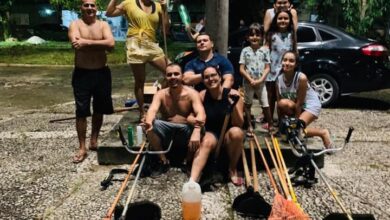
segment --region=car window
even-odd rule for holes
[[[322,39],[322,41],[328,41],[332,40],[337,39],[337,37],[327,32],[320,29],[318,29],[320,35]]]
[[[309,42],[315,42],[316,40],[316,36],[313,28],[305,27],[298,27],[297,34],[297,41],[298,43]]]

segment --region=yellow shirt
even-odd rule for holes
[[[143,11],[137,4],[136,0],[126,0],[123,5],[123,9],[128,22],[128,26],[127,37],[131,37],[135,36],[141,39],[146,36],[150,39],[155,42],[156,40],[156,32],[158,28],[159,24],[159,14],[162,13],[161,4],[154,2],[155,6],[155,11],[150,14]]]

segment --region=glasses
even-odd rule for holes
[[[89,7],[94,8],[97,6],[95,4],[91,3],[85,3],[84,5],[83,3],[83,7],[88,8]]]
[[[176,76],[180,76],[182,74],[179,72],[167,72],[166,75],[168,77]]]
[[[204,75],[204,79],[206,80],[210,80],[209,79],[217,77],[219,74],[217,73],[210,73],[210,74],[206,76],[207,75]]]

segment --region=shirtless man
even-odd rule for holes
[[[162,150],[163,147],[168,147],[170,141],[173,139],[172,149],[179,147],[188,147],[188,153],[195,152],[199,149],[201,138],[201,131],[205,121],[205,112],[198,92],[190,87],[182,85],[183,77],[182,70],[178,64],[171,63],[167,66],[165,75],[168,87],[158,91],[154,96],[148,111],[147,111],[144,123],[144,127],[149,141],[154,150]],[[165,155],[161,154],[158,171],[154,172],[156,176],[169,170],[169,161]],[[156,116],[159,111],[161,115],[160,119],[156,119]]]
[[[69,28],[68,36],[73,48],[75,49],[75,66],[72,78],[72,83],[76,106],[76,126],[79,143],[79,150],[73,159],[73,163],[80,163],[87,157],[86,140],[87,121],[86,117],[91,115],[90,108],[91,97],[93,97],[93,104],[92,127],[89,150],[97,150],[97,141],[99,133],[103,120],[103,114],[113,114],[113,108],[111,94],[111,74],[110,70],[106,65],[107,60],[106,51],[114,48],[115,41],[108,23],[103,21],[98,20],[96,16],[97,8],[95,0],[81,0],[81,19],[72,22]]]

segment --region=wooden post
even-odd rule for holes
[[[210,34],[214,41],[214,46],[217,51],[222,55],[226,57],[228,48],[228,40],[229,18],[228,20],[229,14],[229,0],[206,0],[206,31]]]

